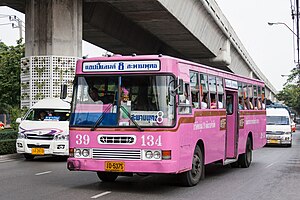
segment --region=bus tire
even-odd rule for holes
[[[247,140],[246,146],[245,153],[244,153],[240,155],[238,160],[239,164],[242,168],[248,168],[250,165],[252,161],[252,143],[250,137],[248,137]]]
[[[182,185],[187,186],[189,187],[194,186],[202,179],[204,179],[205,175],[204,158],[204,157],[201,150],[199,146],[196,146],[193,157],[192,165],[192,169],[183,173],[179,175],[181,180]]]
[[[100,180],[104,182],[114,182],[117,178],[119,174],[114,172],[97,172],[97,175]]]
[[[33,160],[35,156],[30,154],[25,153],[24,155],[23,153],[24,158],[27,160]]]

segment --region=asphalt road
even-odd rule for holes
[[[293,136],[293,144],[292,148],[282,147],[265,147],[254,152],[252,165],[247,169],[237,168],[231,168],[230,166],[212,165],[206,167],[206,178],[194,187],[180,187],[175,176],[158,175],[150,176],[119,177],[115,183],[103,183],[99,181],[95,172],[71,172],[66,169],[66,161],[63,159],[59,159],[51,157],[44,157],[38,158],[33,161],[26,161],[23,159],[0,159],[0,199],[3,200],[51,200],[70,199],[74,200],[89,199],[124,200],[124,199],[137,200],[191,199],[219,200],[275,200],[279,199],[296,200],[300,200],[300,131],[298,125],[298,130]]]

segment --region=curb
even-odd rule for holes
[[[24,155],[15,153],[13,154],[0,155],[0,160],[4,160],[15,159],[19,159],[24,157],[22,156]]]

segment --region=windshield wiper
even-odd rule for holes
[[[121,110],[125,113],[127,117],[131,120],[138,129],[140,131],[144,131],[136,121],[136,120],[133,119],[130,114],[126,109],[124,106],[120,105]]]
[[[99,117],[91,129],[91,131],[94,131],[97,126],[103,121],[104,117],[104,116],[111,108],[113,104],[114,103],[112,103],[107,106],[107,107]]]

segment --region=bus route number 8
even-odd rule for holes
[[[76,144],[78,145],[85,144],[83,145],[88,145],[90,141],[90,139],[89,135],[85,134],[84,135],[78,134],[76,136]]]

